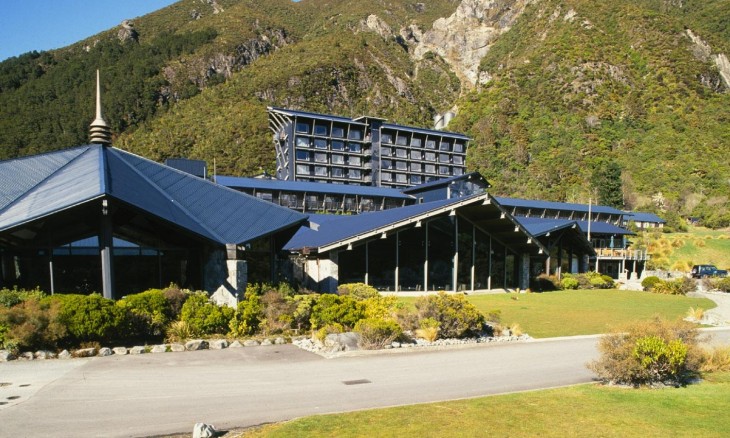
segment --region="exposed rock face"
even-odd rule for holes
[[[200,0],[201,3],[209,5],[212,9],[213,10],[213,14],[218,14],[225,11],[224,10],[221,6],[220,6],[216,0]]]
[[[486,54],[498,36],[509,30],[518,17],[524,12],[525,8],[533,0],[462,0],[455,13],[447,18],[441,18],[435,21],[431,30],[421,32],[412,26],[400,34],[407,40],[416,44],[413,53],[415,59],[420,60],[429,52],[436,53],[449,63],[463,84],[469,89],[478,83],[486,83],[489,79],[488,73],[480,76],[479,67],[480,61]]]
[[[117,34],[118,39],[123,43],[131,41],[138,41],[138,32],[135,30],[133,22],[129,20],[124,20],[121,24],[121,28]]]
[[[389,25],[375,14],[371,14],[361,23],[361,27],[365,30],[372,31],[378,34],[385,39],[389,39],[393,36],[393,32]]]
[[[713,78],[703,77],[699,78],[705,86],[712,88],[716,91],[730,90],[730,62],[726,54],[722,53],[713,55],[711,46],[703,40],[690,29],[686,29],[686,33],[693,44],[693,55],[700,61],[704,62],[713,61],[718,70],[720,80],[713,80]]]

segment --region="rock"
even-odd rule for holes
[[[146,351],[145,347],[141,346],[135,346],[130,349],[129,350],[129,354],[133,355],[144,354],[146,353]]]
[[[286,340],[282,337],[278,337],[274,340],[274,344],[277,345],[283,345],[287,343]]]
[[[104,347],[100,349],[97,355],[101,357],[105,357],[113,355],[114,353],[111,349],[107,347]]]
[[[190,340],[192,341],[188,341],[185,345],[185,349],[188,351],[194,351],[208,349],[209,345],[207,341],[203,340]]]
[[[209,438],[214,437],[218,434],[214,426],[203,423],[196,423],[193,430],[193,438]]]
[[[94,348],[86,348],[82,349],[74,350],[73,355],[76,357],[92,357],[96,355],[96,349]]]
[[[42,360],[55,358],[55,353],[45,350],[38,350],[40,351],[36,351],[34,355],[36,359]]]
[[[391,38],[393,34],[392,30],[389,25],[375,14],[371,14],[361,23],[361,27],[365,30],[369,30],[374,32],[381,36],[382,38],[387,40]]]
[[[174,343],[170,344],[170,351],[175,352],[182,352],[186,351],[185,345],[178,343]]]
[[[120,42],[124,43],[128,41],[138,41],[138,33],[134,27],[134,23],[129,20],[124,20],[121,24],[121,29],[118,31],[117,36]]]
[[[395,341],[391,343],[392,348],[401,348],[401,344],[402,343],[396,342]]]
[[[58,354],[58,358],[61,359],[68,359],[72,358],[72,357],[71,353],[67,350],[63,350]]]
[[[250,339],[245,341],[244,341],[243,345],[246,347],[259,346],[260,344],[259,342],[255,340]]]
[[[34,354],[31,352],[23,352],[19,354],[18,359],[21,360],[33,360],[34,358]]]
[[[125,347],[114,347],[113,350],[112,350],[115,355],[124,355],[128,354],[128,349]]]
[[[236,340],[230,344],[228,348],[241,348],[244,346],[240,341]]]
[[[163,344],[164,345],[156,345],[151,348],[151,353],[163,353],[167,352],[167,346]]]
[[[342,333],[330,334],[326,336],[324,344],[325,346],[334,351],[353,351],[359,349],[358,344],[360,338],[358,334],[353,332]]]
[[[221,340],[214,340],[210,342],[209,347],[211,349],[219,349],[217,350],[228,348],[229,345],[227,340],[223,339],[219,339]]]
[[[260,345],[265,346],[269,346],[273,344],[270,339],[267,338],[263,340]]]
[[[13,360],[16,358],[10,351],[6,350],[0,350],[0,362],[5,362]]]

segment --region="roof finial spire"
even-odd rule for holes
[[[97,69],[96,73],[97,77],[96,86],[96,117],[90,126],[90,142],[106,146],[111,145],[111,131],[109,126],[102,116],[99,70]]]

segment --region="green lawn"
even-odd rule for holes
[[[448,402],[417,405],[340,414],[308,417],[285,423],[272,425],[244,434],[245,437],[455,437],[494,436],[586,437],[590,436],[613,437],[726,437],[730,428],[730,373],[709,374],[704,382],[683,388],[633,389],[585,385]]]
[[[471,295],[467,298],[484,313],[497,309],[501,310],[503,324],[508,325],[518,323],[524,332],[535,338],[605,333],[613,327],[659,315],[667,319],[674,319],[684,317],[690,307],[700,307],[706,310],[716,307],[712,300],[655,294],[645,292],[610,290],[581,290],[523,294],[495,294]],[[417,298],[402,298],[406,302],[413,304]]]

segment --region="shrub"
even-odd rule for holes
[[[544,273],[537,277],[533,278],[530,285],[530,289],[534,291],[552,291],[556,290],[561,289],[561,283],[555,275],[548,275]]]
[[[463,294],[451,295],[441,292],[439,294],[421,297],[416,301],[415,306],[420,320],[431,318],[439,322],[440,330],[440,336],[447,338],[459,338],[481,333],[485,321],[484,317],[474,305],[467,301]]]
[[[310,320],[311,326],[314,330],[331,324],[340,324],[346,329],[352,329],[359,320],[365,318],[365,304],[347,295],[341,296],[330,294],[321,295],[312,309]]]
[[[318,330],[314,334],[314,338],[318,340],[323,343],[328,335],[338,333],[343,333],[344,327],[340,324],[335,323],[331,324],[328,324]]]
[[[295,295],[292,299],[295,306],[292,315],[293,320],[292,323],[293,328],[299,331],[311,329],[311,320],[312,310],[321,295],[312,293],[314,294],[299,295]]]
[[[259,329],[261,322],[264,317],[263,309],[263,305],[259,296],[255,294],[246,295],[244,300],[240,301],[234,314],[229,323],[229,332],[232,336],[237,337],[249,336],[255,334]]]
[[[578,288],[579,286],[579,280],[571,276],[565,275],[560,282],[561,289],[566,290],[573,290]]]
[[[58,342],[66,336],[67,331],[65,326],[60,322],[59,317],[61,304],[57,301],[41,300],[35,297],[26,299],[10,308],[0,306],[0,348],[16,351],[20,349],[31,350],[45,348],[55,348]]]
[[[603,381],[636,386],[663,382],[677,385],[686,383],[698,373],[701,362],[701,353],[698,347],[698,333],[692,325],[683,321],[669,322],[657,318],[652,321],[635,323],[619,331],[603,336],[599,343],[600,358],[589,364],[589,368],[597,374]]]
[[[363,300],[374,297],[379,296],[378,292],[374,287],[367,285],[363,283],[349,283],[340,285],[337,290],[338,295],[348,295],[354,298],[359,300]]]
[[[4,288],[0,290],[0,307],[12,307],[20,303],[33,298],[38,299],[44,298],[45,294],[38,289],[32,290],[28,290],[8,289]]]
[[[695,282],[691,279],[684,277],[674,280],[662,281],[655,283],[651,291],[656,293],[672,295],[683,295],[695,289]]]
[[[438,339],[439,329],[440,323],[436,320],[432,318],[426,318],[420,321],[420,326],[415,333],[417,337],[422,338],[429,342],[433,342]]]
[[[399,309],[404,308],[404,303],[400,301],[394,296],[383,296],[378,294],[374,296],[363,300],[365,307],[365,318],[394,319]]]
[[[663,280],[656,276],[649,276],[642,280],[641,284],[642,288],[646,291],[648,291],[652,290],[655,285],[662,282]]]
[[[68,295],[52,295],[48,300],[61,302],[59,319],[66,327],[72,342],[78,343],[95,341],[105,343],[118,340],[127,321],[125,310],[117,305],[111,300],[105,298],[98,294],[84,295],[70,294]]]
[[[184,303],[191,294],[190,291],[182,290],[172,283],[169,287],[163,290],[164,295],[169,307],[169,311],[168,315],[171,321],[178,319]]]
[[[297,304],[292,300],[288,299],[284,294],[277,290],[270,290],[264,294],[262,298],[263,308],[263,330],[265,334],[281,333],[291,328],[294,321],[293,313],[296,309]]]
[[[723,292],[730,292],[730,277],[724,277],[726,278],[715,279],[711,279],[711,285],[713,289],[715,289],[719,290]]]
[[[190,324],[191,330],[195,336],[227,333],[229,326],[229,322],[233,318],[235,311],[228,307],[222,307],[210,302],[207,295],[201,292],[192,294],[186,301],[182,307],[181,312],[181,320]]]
[[[187,340],[194,337],[194,333],[189,323],[185,321],[173,321],[167,328],[167,333],[166,340],[170,342],[179,342]]]
[[[704,316],[705,309],[699,307],[695,308],[696,307],[690,307],[688,311],[686,316],[690,319],[696,321],[701,321]]]
[[[366,318],[357,322],[355,326],[354,331],[360,334],[359,346],[364,349],[368,350],[377,349],[381,349],[390,344],[402,334],[402,328],[394,321],[389,319],[375,318]]]
[[[172,309],[164,291],[157,289],[152,289],[147,291],[136,294],[126,296],[121,300],[117,301],[117,305],[126,311],[129,330],[127,337],[144,339],[153,338],[163,338],[165,334],[165,330],[171,319]]]
[[[726,346],[723,346],[710,349],[703,350],[701,360],[702,364],[700,370],[703,372],[707,372],[730,371],[730,347]]]

